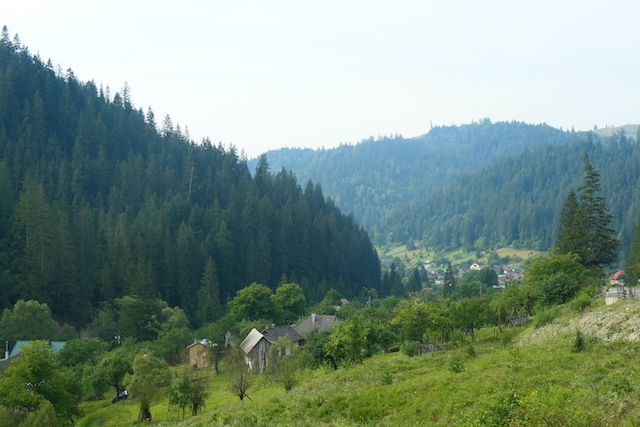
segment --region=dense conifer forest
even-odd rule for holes
[[[553,246],[566,193],[579,187],[584,153],[588,154],[602,175],[602,189],[621,241],[620,254],[624,256],[628,251],[634,225],[640,212],[640,194],[636,191],[640,173],[640,151],[634,138],[619,132],[605,138],[590,132],[563,131],[546,125],[530,125],[518,122],[483,122],[455,127],[435,127],[426,135],[413,139],[398,137],[365,140],[355,145],[345,145],[329,150],[283,149],[267,153],[273,164],[282,165],[299,176],[316,180],[341,209],[350,212],[368,228],[375,244],[406,244],[445,250],[463,247],[469,250],[489,250],[510,245],[545,251]]]
[[[16,36],[11,40],[5,26],[0,39],[0,284],[0,308],[11,307],[18,299],[35,299],[50,306],[55,318],[79,327],[93,318],[98,310],[112,305],[115,300],[136,292],[149,292],[172,306],[183,308],[193,325],[215,320],[202,315],[206,310],[198,304],[206,285],[220,288],[209,293],[223,305],[240,289],[256,281],[275,289],[284,277],[301,285],[309,302],[321,300],[330,287],[347,297],[380,285],[380,262],[365,230],[323,196],[321,186],[310,181],[302,189],[293,174],[283,169],[274,174],[263,158],[252,178],[245,160],[233,146],[215,145],[207,139],[196,145],[180,127],[173,125],[168,115],[159,125],[150,108],[146,113],[132,105],[128,86],[115,94],[91,81],[81,83],[71,70],[64,72],[29,52]]]
[[[562,145],[570,144],[576,134],[556,129],[545,124],[533,125],[517,122],[504,122],[492,123],[488,118],[479,122],[460,126],[435,126],[426,134],[416,138],[404,138],[399,135],[366,139],[355,145],[343,144],[336,148],[319,150],[286,148],[266,152],[270,162],[274,167],[292,169],[301,180],[311,179],[322,184],[326,194],[345,212],[353,212],[355,219],[371,232],[376,231],[375,238],[379,244],[387,239],[386,230],[380,230],[380,220],[393,210],[405,208],[408,203],[421,200],[431,192],[442,187],[462,175],[476,171],[498,159],[518,155],[526,146],[531,148],[548,143]],[[255,164],[258,160],[251,160],[249,164]]]
[[[640,195],[637,184],[640,179],[640,149],[633,138],[618,134],[601,142],[588,135],[567,145],[546,144],[497,161],[472,174],[461,177],[406,209],[395,211],[381,222],[380,229],[392,234],[399,240],[415,239],[427,246],[455,248],[462,246],[481,250],[509,245],[544,250],[551,248],[558,230],[561,212],[568,191],[579,189],[585,152],[601,174],[603,194],[606,198],[608,210],[613,217],[613,226],[621,240],[621,260],[628,251],[634,226],[640,212]]]

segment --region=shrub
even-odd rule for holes
[[[473,345],[470,345],[467,349],[467,354],[472,358],[478,357],[475,349]]]
[[[408,342],[403,343],[401,349],[402,353],[410,357],[415,357],[418,353],[418,346],[416,342],[410,341]]]
[[[382,385],[391,385],[393,382],[393,378],[392,374],[388,371],[384,371],[381,376],[380,379],[381,386]]]
[[[534,328],[538,329],[543,326],[550,323],[558,316],[559,312],[559,307],[552,307],[550,308],[542,309],[538,311],[533,321]]]
[[[576,329],[576,335],[574,340],[572,348],[572,352],[576,353],[581,352],[586,348],[586,342],[584,337],[580,329]]]
[[[459,354],[455,354],[449,358],[449,364],[448,368],[450,372],[455,373],[459,373],[464,371],[464,362],[462,358]]]
[[[518,332],[519,331],[512,329],[514,328],[504,328],[502,332],[500,339],[503,348],[507,347],[513,340],[517,334]]]
[[[569,307],[573,310],[578,311],[582,311],[586,308],[591,306],[591,299],[588,295],[584,294],[582,294],[573,300],[569,303]]]

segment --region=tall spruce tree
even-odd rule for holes
[[[630,285],[636,285],[640,277],[640,216],[635,227],[629,252],[625,265],[626,282]]]
[[[557,235],[554,251],[559,254],[573,253],[579,255],[582,263],[585,267],[591,268],[598,267],[615,262],[619,243],[616,232],[611,226],[613,216],[608,213],[605,198],[600,195],[600,173],[593,167],[586,152],[584,158],[585,165],[584,170],[583,183],[578,189],[578,194],[570,191],[562,211],[560,222],[560,228]]]

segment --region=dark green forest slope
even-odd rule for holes
[[[583,165],[584,152],[588,154],[594,166],[602,174],[602,194],[606,199],[609,210],[614,217],[614,225],[622,241],[621,254],[627,254],[634,226],[640,212],[640,146],[632,139],[618,133],[603,142],[596,142],[588,135],[568,145],[546,144],[530,150],[526,149],[517,156],[499,160],[477,172],[461,177],[406,209],[397,210],[382,221],[381,228],[393,234],[397,240],[417,239],[427,246],[456,248],[461,247],[484,249],[509,245],[545,250],[551,247],[557,232],[560,213],[569,189],[579,188]]]
[[[17,37],[11,40],[5,27],[0,40],[0,309],[13,306],[17,299],[34,299],[50,305],[56,319],[80,326],[93,317],[96,309],[132,292],[134,273],[142,267],[150,273],[156,295],[172,306],[181,306],[195,324],[214,319],[197,319],[198,293],[207,261],[214,260],[222,304],[240,289],[255,281],[275,288],[284,276],[301,284],[309,301],[318,301],[331,286],[346,296],[380,285],[380,264],[367,233],[323,196],[321,188],[310,182],[303,191],[292,174],[282,171],[272,175],[267,164],[260,165],[254,178],[235,148],[209,143],[195,144],[167,117],[159,128],[150,109],[146,114],[131,104],[127,87],[113,96],[92,82],[79,82],[70,70],[63,74],[21,45]]]
[[[354,218],[369,231],[376,230],[379,234],[374,237],[378,243],[383,243],[388,234],[379,227],[379,221],[392,210],[422,199],[432,191],[441,188],[459,176],[478,170],[495,160],[520,153],[525,147],[533,147],[549,143],[561,145],[570,143],[576,134],[559,130],[543,124],[531,125],[520,122],[504,122],[492,123],[488,118],[480,122],[459,126],[434,127],[426,134],[417,138],[406,139],[400,136],[364,140],[355,145],[342,145],[334,149],[318,150],[285,148],[267,152],[267,158],[274,169],[284,167],[293,171],[303,183],[309,179],[321,183],[325,193],[345,212],[353,212]],[[248,165],[256,164],[258,160],[251,160]]]

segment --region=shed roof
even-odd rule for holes
[[[213,343],[209,340],[205,338],[199,341],[196,341],[188,346],[187,348],[188,348],[192,347],[198,344],[200,344],[206,347],[213,347],[217,346],[217,343]]]
[[[249,354],[251,351],[258,343],[262,339],[266,339],[263,334],[254,328],[253,328],[242,342],[239,347],[241,348],[245,354]]]

